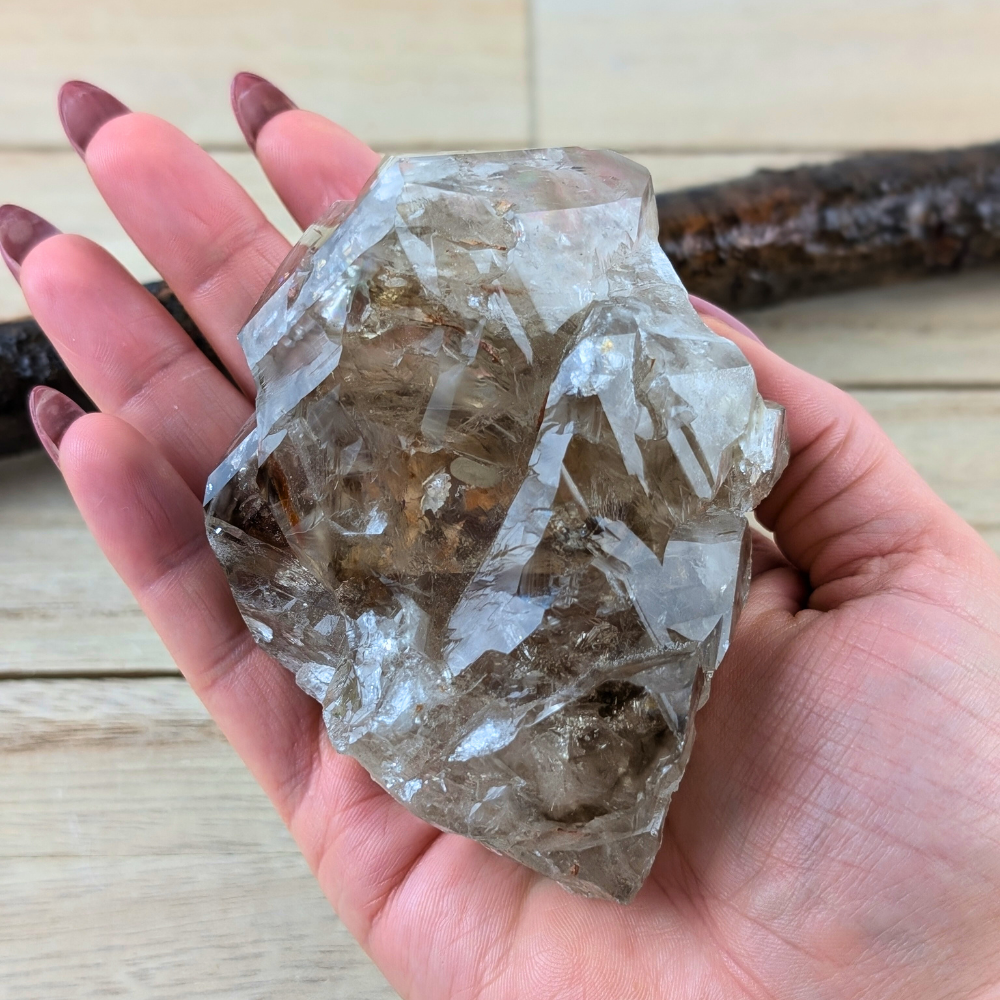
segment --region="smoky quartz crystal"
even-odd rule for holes
[[[258,389],[254,418],[206,485],[207,533],[253,635],[322,706],[330,739],[412,812],[438,826],[471,837],[580,893],[626,902],[638,891],[656,856],[667,807],[691,752],[695,716],[727,647],[749,584],[749,531],[745,514],[767,494],[787,459],[782,410],[759,397],[752,369],[737,347],[704,327],[657,241],[657,212],[648,172],[615,152],[568,149],[389,157],[353,203],[338,204],[302,237],[239,337]]]

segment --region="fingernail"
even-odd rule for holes
[[[239,72],[233,79],[231,89],[231,101],[234,114],[246,141],[251,150],[255,150],[257,137],[264,125],[277,115],[285,111],[296,109],[296,105],[280,90],[271,83],[258,75],[248,72]]]
[[[59,116],[65,132],[74,149],[82,156],[96,133],[109,120],[130,113],[130,109],[109,93],[91,84],[81,81],[69,81],[61,87],[58,97]]]
[[[47,386],[35,386],[29,396],[29,412],[37,434],[41,443],[58,468],[59,464],[59,448],[67,430],[85,411],[67,396],[57,390]]]
[[[11,204],[0,205],[0,254],[16,280],[20,281],[21,266],[31,249],[44,240],[60,232],[57,228],[30,210]]]
[[[699,314],[709,316],[720,320],[733,329],[751,338],[759,343],[763,343],[759,337],[746,325],[719,307],[697,296],[689,295],[690,301]]]

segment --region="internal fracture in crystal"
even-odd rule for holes
[[[339,204],[298,243],[239,337],[258,388],[255,417],[206,485],[208,535],[252,634],[320,702],[333,746],[357,758],[383,787],[418,816],[504,853],[580,893],[628,901],[641,886],[658,850],[665,813],[692,749],[694,718],[729,643],[749,582],[749,534],[745,514],[767,494],[787,460],[782,410],[759,397],[752,369],[736,346],[704,327],[658,243],[655,205],[648,172],[618,154],[572,149],[387,158],[354,204]]]

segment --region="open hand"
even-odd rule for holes
[[[180,131],[85,84],[68,84],[60,97],[64,125],[109,207],[208,337],[237,385],[214,369],[157,302],[101,248],[10,205],[0,209],[0,245],[38,320],[101,413],[86,415],[54,390],[35,390],[32,414],[89,527],[148,615],[180,667],[285,819],[333,906],[398,991],[415,1000],[553,998],[1000,997],[1000,564],[981,539],[932,493],[858,404],[840,391],[786,363],[722,318],[705,317],[714,330],[736,341],[754,366],[762,394],[787,407],[792,463],[757,515],[778,544],[757,535],[750,600],[703,713],[691,764],[669,813],[662,849],[646,887],[629,907],[576,897],[476,843],[431,828],[390,799],[355,761],[333,752],[317,706],[250,638],[206,540],[201,504],[204,483],[252,409],[253,385],[235,335],[289,246],[235,181]],[[306,226],[334,200],[353,197],[379,161],[377,155],[338,126],[302,110],[261,79],[242,73],[234,83],[234,107],[263,168],[297,222]]]

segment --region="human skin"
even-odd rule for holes
[[[179,130],[149,115],[119,112],[79,144],[92,179],[124,228],[177,294],[234,375],[238,389],[209,364],[154,299],[101,248],[77,235],[50,234],[14,260],[31,310],[102,413],[83,415],[42,389],[34,400],[35,419],[90,529],[149,617],[181,669],[284,818],[331,903],[395,988],[414,1000],[602,998],[1000,998],[1000,563],[977,534],[934,495],[857,403],[828,384],[795,368],[715,314],[705,322],[738,344],[753,365],[762,394],[786,406],[792,453],[789,467],[757,515],[776,543],[756,535],[751,596],[704,710],[690,766],[670,809],[662,849],[647,883],[631,905],[581,899],[476,843],[429,827],[387,796],[356,762],[330,747],[317,705],[251,640],[205,537],[201,500],[204,481],[251,410],[252,382],[234,336],[289,247],[234,180]],[[249,138],[267,175],[297,221],[306,226],[335,198],[353,197],[379,159],[358,140],[320,116],[279,104]]]

